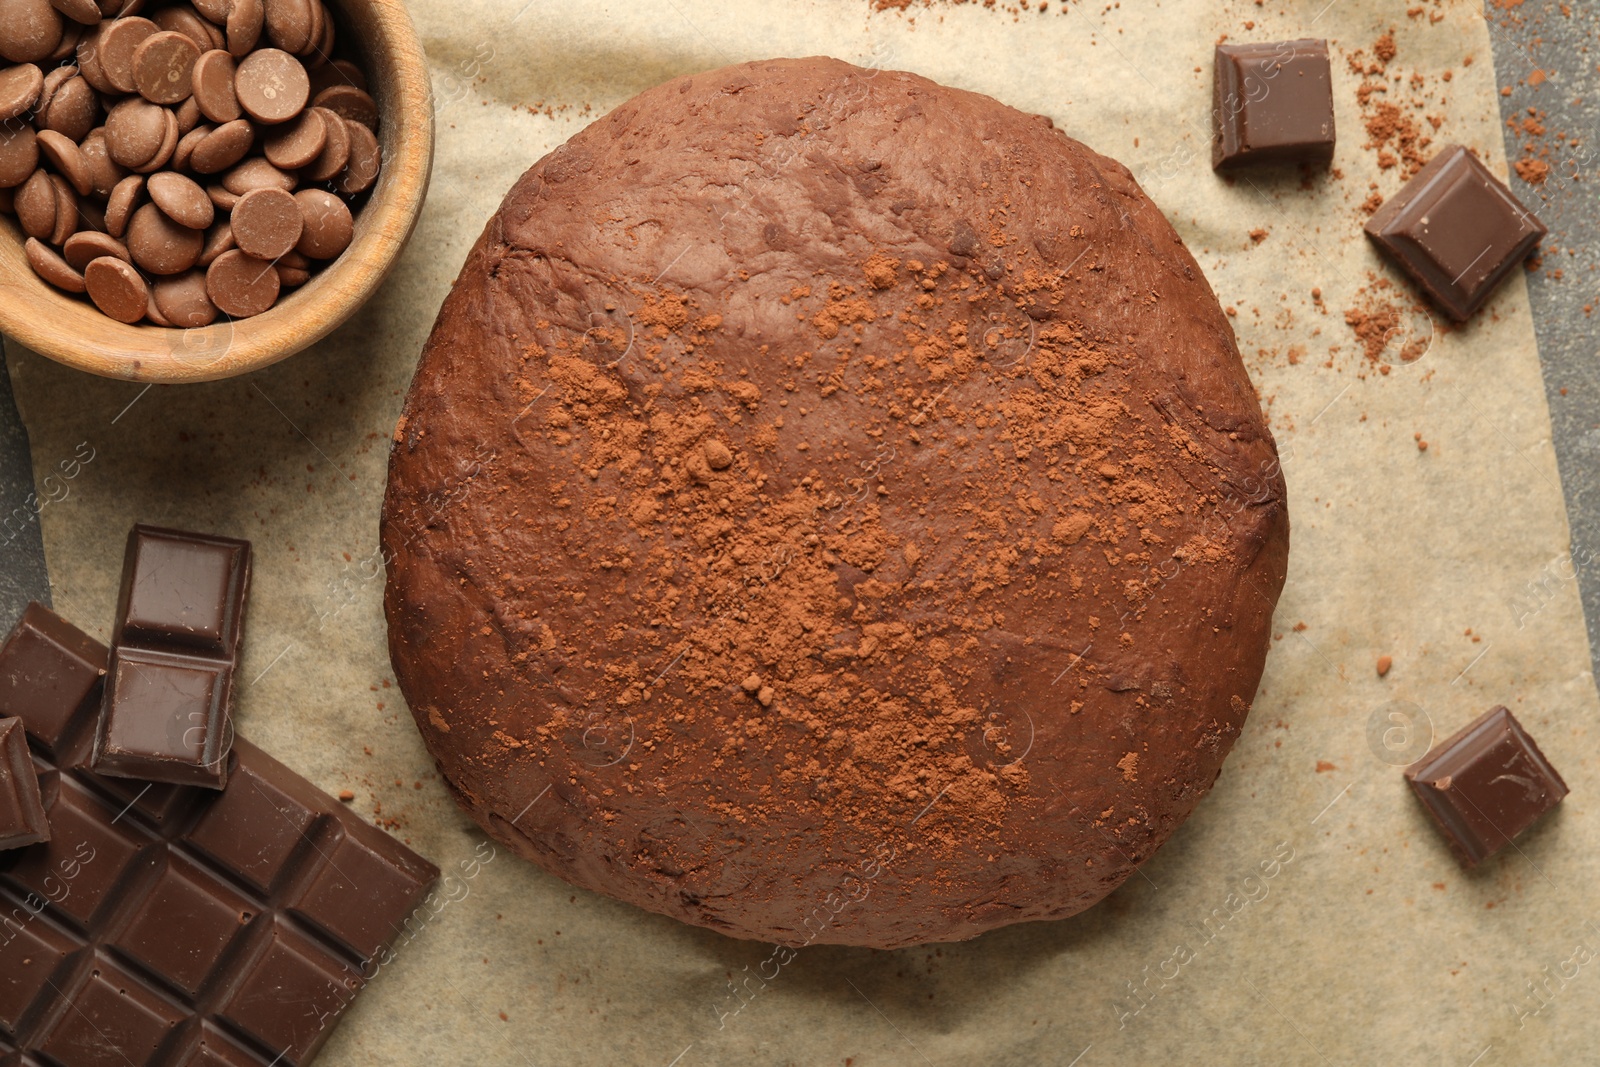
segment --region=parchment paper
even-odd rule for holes
[[[1418,70],[1442,93],[1437,144],[1465,142],[1504,174],[1489,38],[1474,4],[1371,0],[1127,1],[1014,12],[968,4],[872,13],[867,0],[617,2],[417,0],[411,6],[432,61],[440,104],[438,161],[427,210],[395,276],[364,311],[321,346],[263,373],[216,385],[150,388],[92,379],[20,352],[12,371],[41,479],[88,444],[94,456],[41,515],[58,610],[103,637],[111,619],[125,530],[138,519],[250,537],[258,553],[241,688],[240,730],[330,790],[353,789],[357,804],[452,873],[433,915],[357,1002],[319,1061],[329,1066],[413,1064],[1143,1064],[1526,1063],[1592,1059],[1600,996],[1596,910],[1596,704],[1523,280],[1516,275],[1474,326],[1431,338],[1425,356],[1382,373],[1360,356],[1342,317],[1374,275],[1393,278],[1358,233],[1370,181],[1387,196],[1401,181],[1367,150],[1346,55],[1396,26],[1396,72]],[[1069,133],[1128,162],[1195,251],[1234,323],[1285,454],[1295,543],[1267,676],[1246,729],[1213,793],[1165,848],[1109,900],[1074,920],[1009,928],[966,944],[893,952],[810,947],[768,982],[754,977],[771,946],[734,941],[570,888],[506,853],[491,854],[439,785],[390,677],[373,555],[389,434],[430,322],[469,246],[515,176],[591,118],[665,78],[751,58],[818,53],[917,72],[1052,116]],[[1335,45],[1339,177],[1270,172],[1227,184],[1208,169],[1211,46],[1224,32],[1239,40],[1327,36]],[[1564,805],[1478,874],[1463,875],[1403,783],[1397,764],[1499,701],[1511,705],[1573,788]]]

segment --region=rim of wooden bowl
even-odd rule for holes
[[[357,38],[353,43],[380,109],[381,170],[377,184],[357,217],[353,242],[340,257],[262,315],[191,330],[125,325],[102,314],[85,298],[60,292],[36,276],[25,258],[23,234],[12,216],[0,216],[0,333],[57,362],[98,375],[138,382],[180,383],[217,380],[242,374],[273,364],[312,345],[350,318],[386,279],[417,222],[431,173],[434,144],[434,121],[428,69],[420,41],[401,0],[327,0],[340,16],[340,30]]]

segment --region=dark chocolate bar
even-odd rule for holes
[[[1214,129],[1213,168],[1220,171],[1258,162],[1298,162],[1325,164],[1332,161],[1336,140],[1330,60],[1325,39],[1302,39],[1290,41],[1216,46],[1214,64],[1213,125]]]
[[[129,536],[102,718],[91,765],[100,774],[219,788],[225,785],[232,735],[232,691],[250,575],[250,545],[246,541],[136,525]]]
[[[38,778],[28,750],[23,724],[17,718],[2,718],[0,722],[0,852],[46,841],[49,837],[49,829],[40,794]]]
[[[1466,147],[1452,146],[1443,150],[1370,218],[1365,227],[1366,234],[1409,275],[1435,303],[1457,322],[1465,322],[1487,301],[1502,279],[1532,251],[1548,230]]]
[[[1437,746],[1404,772],[1407,780],[1446,836],[1447,842],[1463,865],[1471,868],[1494,854],[1568,795],[1568,787],[1506,707],[1497,706]]]
[[[229,783],[223,791],[106,777],[74,768],[90,750],[92,731],[71,709],[74,687],[44,685],[10,693],[21,708],[40,774],[52,835],[50,842],[0,854],[0,1063],[47,1061],[65,1067],[293,1067],[310,1061],[439,873],[435,867],[241,738],[233,745]],[[76,671],[83,645],[47,664],[21,626],[0,652],[0,678],[22,666],[46,680]]]

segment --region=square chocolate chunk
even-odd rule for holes
[[[114,643],[160,648],[187,646],[219,657],[232,658],[237,646],[250,571],[250,546],[246,541],[136,525],[130,533],[125,558],[118,631]]]
[[[40,793],[38,777],[27,746],[24,726],[19,718],[0,719],[0,851],[44,842],[49,839],[49,828]]]
[[[219,789],[226,785],[232,726],[227,710],[232,686],[231,665],[211,660],[131,648],[119,648],[112,655],[109,685],[92,764],[98,773],[171,783],[199,785]]]
[[[1216,46],[1214,66],[1213,123],[1214,129],[1213,166],[1218,172],[1257,162],[1301,162],[1325,165],[1332,160],[1336,141],[1330,60],[1325,39],[1302,39],[1290,41]]]
[[[1364,230],[1376,245],[1397,262],[1438,306],[1457,322],[1465,322],[1485,303],[1503,278],[1532,251],[1548,230],[1467,148],[1452,145],[1438,154],[1369,220]]]
[[[1433,749],[1405,771],[1407,780],[1446,836],[1447,841],[1462,864],[1470,868],[1497,852],[1568,794],[1567,786],[1506,707],[1495,707]]]

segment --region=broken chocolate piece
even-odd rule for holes
[[[49,840],[49,829],[40,795],[38,778],[27,746],[23,723],[17,718],[0,718],[0,852],[43,842]]]
[[[1302,39],[1290,41],[1216,46],[1214,64],[1213,125],[1214,129],[1213,168],[1220,171],[1258,162],[1299,162],[1325,164],[1332,160],[1336,140],[1330,64],[1326,40]]]
[[[233,683],[250,575],[250,544],[244,541],[138,525],[130,532],[104,706],[91,767],[101,774],[222,789],[226,782],[229,752],[233,739],[231,715]]]
[[[1373,215],[1364,228],[1369,237],[1405,271],[1431,299],[1455,321],[1465,322],[1485,303],[1503,278],[1533,250],[1548,230],[1466,147],[1452,146],[1442,151]]]
[[[30,603],[0,649],[0,716],[28,716],[28,732],[48,756],[56,757],[76,739],[78,733],[89,726],[100,707],[107,659],[107,648],[38,603]]]
[[[434,866],[241,738],[227,757],[233,771],[224,790],[136,782],[76,769],[93,738],[84,730],[39,761],[51,841],[0,853],[0,1063],[164,1067],[224,1064],[242,1067],[298,1067],[311,1061],[355,996],[387,960],[387,950],[439,874]],[[43,675],[9,692],[37,751],[73,713],[73,690]],[[20,627],[0,653],[0,666],[18,656],[12,646],[32,632]]]
[[[1446,836],[1447,841],[1463,865],[1470,868],[1497,852],[1568,794],[1568,787],[1506,707],[1497,706],[1437,746],[1404,772],[1407,780]]]

